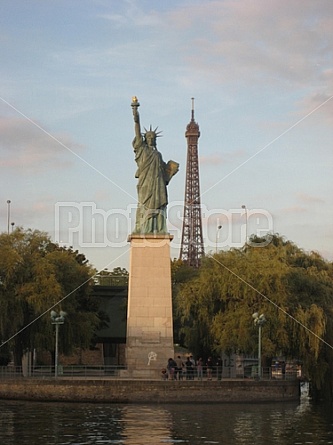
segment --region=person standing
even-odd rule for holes
[[[212,357],[208,357],[206,364],[207,370],[207,380],[212,380],[212,376],[213,368],[214,366]]]
[[[193,380],[193,372],[194,372],[193,368],[193,364],[189,357],[188,357],[185,363],[186,369],[186,380]]]
[[[175,372],[177,365],[173,358],[169,358],[168,361],[167,365],[168,377],[169,380],[174,380],[175,378]]]
[[[197,361],[197,365],[196,363],[197,369],[197,376],[198,380],[203,380],[203,359],[200,357]]]
[[[176,369],[176,373],[175,378],[179,380],[181,380],[183,379],[182,370],[184,365],[180,355],[179,354],[175,360],[175,361],[177,365]]]

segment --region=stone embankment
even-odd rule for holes
[[[0,380],[0,399],[47,401],[108,403],[233,403],[252,403],[297,401],[300,396],[300,386],[298,380],[264,380],[260,381],[247,379],[241,380],[201,381],[164,381],[142,380],[96,379],[87,380],[83,379],[49,378],[51,379],[19,379],[15,380],[9,379]]]

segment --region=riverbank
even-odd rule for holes
[[[82,379],[50,378],[48,379],[6,379],[0,380],[0,399],[21,400],[52,401],[101,403],[226,403],[246,403],[279,402],[298,401],[300,396],[300,385],[298,380],[254,380],[250,379],[211,381],[165,381],[143,380],[97,379]]]

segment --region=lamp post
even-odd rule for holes
[[[10,208],[11,200],[7,200],[7,231],[9,235],[10,216]]]
[[[216,238],[215,242],[216,241],[215,248],[216,254],[217,252],[218,236],[219,230],[222,229],[223,226],[222,225],[218,225],[216,231]]]
[[[259,315],[256,311],[252,316],[254,319],[254,324],[258,326],[258,331],[259,329],[258,336],[258,378],[260,379],[262,374],[261,363],[261,333],[263,324],[267,321],[266,320],[264,314]]]
[[[247,243],[247,238],[248,226],[247,228],[248,222],[248,214],[247,210],[246,205],[242,205],[241,207],[245,212],[245,218],[246,216],[245,225],[245,246]]]
[[[62,311],[58,313],[52,310],[50,314],[51,316],[52,324],[55,325],[55,378],[59,377],[58,376],[58,352],[59,332],[59,326],[63,324],[64,324],[66,313]]]

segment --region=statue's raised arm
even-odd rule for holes
[[[141,131],[140,122],[140,118],[138,110],[138,108],[140,105],[136,96],[133,96],[131,106],[132,106],[133,114],[135,125],[135,136],[137,139],[141,139],[142,138]]]

